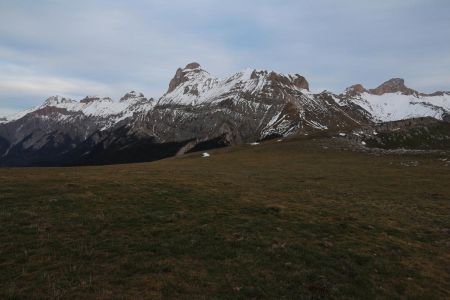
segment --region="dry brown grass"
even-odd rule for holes
[[[97,167],[0,169],[0,294],[2,298],[20,299],[25,298],[157,299],[164,298],[178,299],[295,298],[410,298],[442,299],[450,297],[450,171],[437,156],[378,156],[319,148],[316,141],[293,140],[280,143],[269,142],[256,147],[245,146],[214,151],[208,159],[196,154],[151,163]],[[418,161],[418,167],[405,167],[401,162]]]

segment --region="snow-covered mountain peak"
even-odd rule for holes
[[[354,85],[346,89],[344,93],[339,96],[339,103],[353,103],[359,106],[365,110],[370,114],[374,121],[380,122],[385,121],[392,121],[410,118],[427,116],[443,120],[449,114],[450,108],[450,94],[445,92],[438,92],[431,94],[420,93],[406,86],[404,80],[400,78],[392,78],[374,89],[366,89],[360,84]]]
[[[113,100],[109,97],[90,96],[89,96],[87,96],[81,100],[80,99],[80,103],[84,103],[85,104],[95,102],[113,102]]]
[[[121,96],[120,102],[134,102],[143,100],[147,100],[144,96],[144,94],[139,92],[139,93],[135,91],[131,91],[127,93],[122,97]]]
[[[230,77],[231,78],[239,78],[243,81],[249,81],[253,80],[260,81],[264,81],[265,84],[272,83],[272,85],[285,86],[290,86],[295,87],[301,90],[309,90],[309,84],[307,80],[302,76],[298,74],[285,74],[274,71],[261,70],[248,68]]]
[[[219,81],[217,78],[213,78],[210,73],[202,69],[198,63],[190,63],[184,69],[179,68],[170,82],[167,93],[160,99],[159,104],[166,104],[171,103],[188,105],[198,103],[201,96],[217,85]]]
[[[450,95],[438,96],[406,95],[401,92],[391,93],[385,93],[381,95],[377,95],[366,92],[351,99],[351,101],[363,108],[371,114],[372,118],[376,121],[392,121],[410,118],[427,116],[442,120],[450,111]]]
[[[187,64],[185,68],[178,68],[174,76],[170,82],[168,90],[166,94],[173,92],[177,88],[181,85],[186,82],[190,82],[195,83],[194,81],[199,81],[208,79],[211,77],[209,73],[201,68],[200,64],[195,62]]]
[[[54,106],[60,104],[69,103],[73,103],[77,101],[67,98],[57,95],[56,95],[48,98],[44,101],[43,106]]]
[[[290,90],[303,93],[309,91],[309,85],[306,79],[302,76],[298,74],[284,74],[273,71],[259,70],[248,68],[224,78],[220,79],[213,77],[206,71],[202,69],[198,63],[192,63],[187,65],[184,69],[178,69],[174,77],[170,82],[168,92],[159,100],[159,104],[163,105],[170,104],[193,105],[210,102],[222,101],[226,99],[241,100],[244,92],[248,95],[256,95],[261,93],[265,93],[265,98],[270,98],[273,91],[286,88]]]

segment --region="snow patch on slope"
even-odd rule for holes
[[[154,106],[151,100],[148,100],[141,94],[135,97],[129,97],[128,99],[121,101],[114,101],[107,97],[102,98],[94,96],[89,96],[80,101],[77,101],[59,96],[54,96],[49,98],[41,105],[15,114],[7,117],[3,123],[11,122],[22,118],[29,114],[49,107],[63,109],[69,112],[80,112],[89,117],[95,117],[105,119],[109,119],[107,127],[111,126],[129,117],[132,117],[135,112],[141,112],[149,111]],[[65,120],[69,118],[69,116],[61,113],[58,117],[59,121]],[[41,118],[45,118],[46,116],[42,114]]]
[[[385,122],[417,117],[423,117],[427,116],[436,118],[437,119],[442,119],[442,115],[446,112],[450,111],[450,96],[445,94],[441,96],[427,96],[405,95],[398,93],[387,93],[379,96],[370,94],[366,92],[360,95],[360,97],[352,98],[352,101],[366,110],[371,114],[375,121]]]

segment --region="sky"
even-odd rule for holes
[[[177,68],[194,61],[200,63],[205,70],[218,77],[223,77],[247,68],[273,70],[284,73],[297,73],[306,76],[313,91],[327,90],[339,93],[349,86],[357,83],[372,88],[393,77],[403,77],[409,87],[425,92],[450,89],[450,0],[263,0],[83,0],[0,0],[0,116],[40,104],[52,94],[80,99],[87,95],[109,96],[117,100],[129,90],[141,91],[148,97],[158,98],[164,94]]]

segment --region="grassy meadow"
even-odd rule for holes
[[[0,168],[0,299],[326,299],[441,299],[450,298],[450,167],[442,159],[446,155],[375,155],[320,147],[318,141],[293,139],[279,143],[272,141],[256,146],[248,145],[210,151],[211,157],[203,158],[197,153],[149,163],[108,166],[62,168]]]

